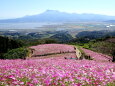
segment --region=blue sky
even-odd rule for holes
[[[115,0],[0,0],[0,19],[4,19],[11,18],[21,17],[27,15],[32,15],[41,13],[48,9],[51,10],[58,10],[63,12],[76,13],[91,13],[100,14],[111,15],[115,16]]]

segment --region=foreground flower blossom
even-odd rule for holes
[[[27,60],[0,60],[0,86],[38,86],[80,86],[84,85],[91,86],[102,86],[106,85],[110,83],[114,83],[115,81],[115,65],[114,63],[100,62],[84,60],[71,60],[65,59],[62,57],[58,57],[60,58],[53,58],[41,59],[37,59],[31,60],[33,59]]]

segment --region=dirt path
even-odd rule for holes
[[[76,51],[76,55],[78,58],[78,60],[81,56],[82,55],[77,46],[74,46]]]
[[[109,62],[110,62],[112,61],[112,57],[111,57],[107,55],[103,55],[105,54],[95,52],[87,49],[81,48],[86,54],[90,56],[96,61]]]

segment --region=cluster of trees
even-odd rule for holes
[[[104,30],[100,31],[85,31],[81,32],[76,35],[77,38],[88,38],[89,40],[101,38],[111,36],[109,37],[114,36],[115,36],[115,31],[109,31]]]
[[[18,41],[11,39],[7,37],[4,37],[0,36],[0,53],[6,53],[8,50],[17,48],[22,47],[22,43]]]
[[[29,54],[29,50],[26,48],[15,48],[17,49],[13,49],[9,51],[3,55],[4,57],[4,59],[26,59],[26,58]]]
[[[14,40],[7,37],[4,37],[0,36],[0,59],[8,59],[10,57],[7,57],[9,53],[10,56],[12,54],[8,52],[14,52],[17,53],[15,52],[19,50],[12,50],[15,49],[19,48],[23,46],[23,43],[17,40]],[[18,53],[17,56],[19,56],[19,55]],[[12,58],[14,58],[13,56]],[[16,58],[17,58],[17,57],[16,56]],[[19,58],[20,58],[21,57],[19,57]]]
[[[61,32],[59,33],[58,33],[50,37],[51,38],[55,39],[56,40],[61,43],[66,43],[73,39],[73,38],[69,33],[65,32],[66,33]]]

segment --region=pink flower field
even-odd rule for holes
[[[39,55],[50,54],[52,55],[41,56],[28,58],[29,59],[23,60],[19,59],[15,60],[0,60],[0,86],[115,86],[115,63],[109,62],[108,59],[109,57],[105,56],[105,55],[94,52],[90,50],[84,49],[83,49],[85,53],[89,55],[95,59],[93,60],[82,60],[68,59],[64,59],[64,57],[71,58],[76,58],[75,48],[74,47],[70,45],[54,44],[46,44],[42,45],[29,47],[36,50],[32,53],[35,55]]]
[[[30,47],[30,48],[35,50],[33,54],[34,55],[41,55],[50,54],[63,53],[70,53],[75,52],[75,50],[73,46],[64,44],[41,44],[43,45],[34,46]]]
[[[112,56],[111,58],[110,56],[99,53],[86,49],[82,48],[82,49],[86,54],[91,56],[95,61],[108,62],[112,60]]]
[[[105,86],[110,83],[115,83],[115,65],[114,63],[110,63],[102,62],[104,63],[94,61],[82,60],[69,60],[62,58],[64,57],[60,57],[58,58],[50,58],[44,59],[26,60],[0,60],[0,86]]]

